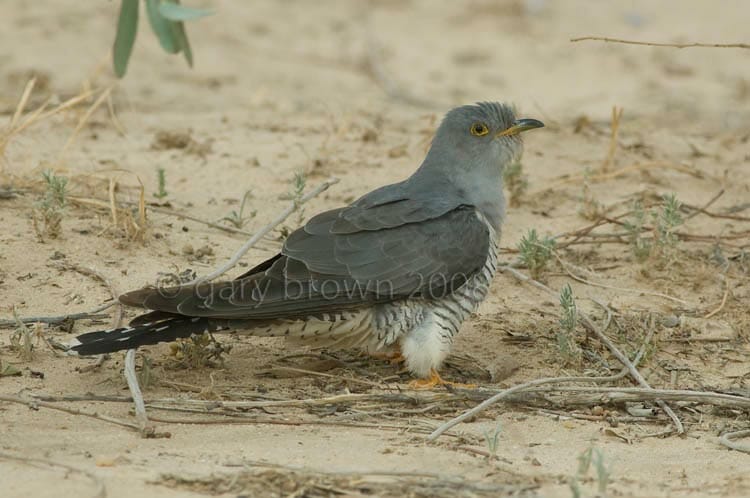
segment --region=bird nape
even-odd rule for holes
[[[69,349],[83,355],[106,353],[185,338],[208,331],[238,330],[251,335],[287,337],[317,347],[359,348],[372,352],[399,352],[420,388],[446,383],[437,373],[461,325],[486,296],[496,269],[499,228],[504,217],[503,168],[521,155],[521,133],[544,125],[535,119],[517,119],[513,109],[505,104],[488,102],[458,107],[446,114],[420,167],[408,179],[373,190],[349,205],[318,214],[288,236],[280,253],[231,281],[167,288],[150,287],[123,294],[121,303],[152,310],[133,320],[129,327],[87,333],[77,337]]]

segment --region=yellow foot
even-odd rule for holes
[[[437,371],[431,368],[429,377],[424,379],[417,379],[410,382],[409,387],[416,389],[429,389],[438,386],[447,386],[472,389],[478,387],[474,384],[466,384],[447,381],[441,378]]]

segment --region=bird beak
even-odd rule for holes
[[[544,125],[541,121],[534,119],[529,119],[525,118],[515,120],[513,124],[508,128],[499,132],[495,137],[507,136],[511,136],[532,129],[544,127]]]

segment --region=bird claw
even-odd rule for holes
[[[439,386],[448,386],[458,388],[463,388],[472,389],[478,386],[474,384],[470,384],[458,383],[444,380],[435,369],[431,369],[429,378],[422,379],[417,379],[410,382],[409,386],[414,389],[430,389]]]

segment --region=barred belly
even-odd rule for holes
[[[392,325],[387,331],[378,333],[386,339],[385,343],[399,342],[409,370],[417,376],[427,377],[432,369],[437,369],[450,351],[453,338],[458,332],[462,324],[487,296],[492,279],[497,269],[497,240],[492,236],[490,251],[482,269],[467,280],[465,284],[448,295],[436,300],[421,299],[409,300],[401,304],[399,310],[409,309],[409,313],[401,310],[402,316],[411,318],[418,317],[418,321],[405,331],[401,326],[397,328]],[[395,304],[384,305],[385,310],[380,313],[393,313]]]

